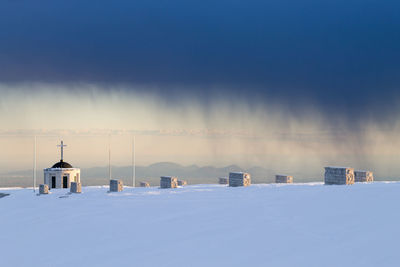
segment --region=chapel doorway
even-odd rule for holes
[[[56,188],[56,177],[54,176],[52,176],[52,179],[51,188]]]
[[[63,176],[63,188],[68,188],[68,177],[67,176]]]

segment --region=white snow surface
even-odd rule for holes
[[[375,266],[399,266],[398,241],[400,234],[400,213],[398,208],[400,200],[400,183],[375,182],[370,184],[362,183],[349,186],[325,186],[319,183],[305,184],[264,184],[235,188],[219,185],[193,185],[175,189],[143,188],[125,187],[123,192],[107,193],[108,186],[82,188],[83,193],[68,195],[68,189],[52,190],[50,195],[36,196],[30,189],[0,189],[0,191],[11,195],[0,199],[0,266],[211,266]]]

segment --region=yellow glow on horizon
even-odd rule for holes
[[[68,147],[65,152],[66,160],[79,167],[106,166],[108,162],[108,135],[112,134],[112,160],[114,165],[129,165],[131,161],[131,143],[132,135],[136,136],[137,165],[145,165],[162,161],[168,161],[189,165],[193,164],[220,166],[237,164],[243,167],[260,166],[277,170],[303,171],[303,176],[312,175],[324,165],[351,165],[357,168],[373,168],[384,171],[391,175],[397,172],[397,152],[400,145],[398,138],[398,124],[389,130],[382,130],[372,123],[366,125],[362,132],[353,133],[345,123],[337,125],[337,129],[332,129],[323,116],[310,105],[302,114],[291,114],[286,112],[285,108],[276,103],[245,103],[239,99],[231,100],[216,97],[214,101],[203,106],[197,99],[183,96],[181,101],[166,101],[155,95],[130,93],[120,88],[104,91],[100,86],[88,85],[63,86],[45,85],[16,85],[12,86],[0,85],[1,98],[0,103],[0,173],[14,170],[29,169],[32,163],[33,135],[38,135],[38,168],[47,167],[59,159],[59,153],[56,145],[62,137]]]

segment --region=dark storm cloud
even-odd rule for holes
[[[186,90],[204,100],[214,88],[222,88],[238,95],[247,95],[261,100],[266,98],[289,103],[287,104],[311,102],[327,113],[334,111],[358,118],[362,114],[375,118],[387,115],[396,110],[400,77],[400,17],[398,13],[400,6],[398,1],[347,0],[327,1],[296,0],[256,1],[120,1],[52,1],[2,1],[0,8],[0,81],[7,82],[33,81],[46,82],[82,82],[112,84],[133,84],[150,85],[159,88],[166,96]]]

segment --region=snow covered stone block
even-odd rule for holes
[[[282,175],[277,175],[275,176],[276,180],[275,178],[276,183],[293,183],[293,178],[292,176]]]
[[[229,186],[235,187],[240,186],[249,186],[251,183],[251,179],[250,174],[242,172],[233,172],[229,173]]]
[[[374,178],[373,177],[373,172],[369,171],[354,171],[355,182],[373,182]]]
[[[176,177],[166,176],[162,176],[160,179],[160,188],[177,188],[178,184],[178,179]]]
[[[353,168],[343,167],[325,167],[325,174],[324,178],[326,186],[327,185],[334,185],[332,184],[341,185],[347,185],[354,184],[354,170]]]
[[[81,183],[75,182],[71,182],[70,192],[73,193],[81,193],[82,191],[82,190],[81,187],[82,189]]]
[[[140,182],[140,187],[150,187],[150,184],[147,182]]]
[[[219,184],[225,184],[223,185],[229,184],[229,178],[224,177],[220,177],[219,180]]]
[[[179,186],[183,186],[187,185],[187,181],[185,180],[178,180],[178,184]]]
[[[48,194],[49,192],[49,186],[46,184],[40,184],[39,187],[39,194]]]
[[[119,192],[123,190],[123,184],[122,180],[113,179],[111,180],[110,181],[110,192]]]

